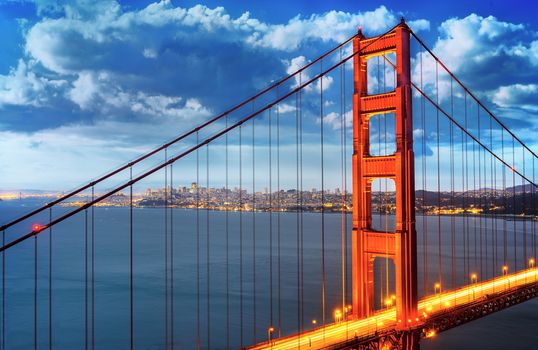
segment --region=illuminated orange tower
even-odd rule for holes
[[[353,134],[353,222],[352,245],[352,296],[354,317],[361,318],[369,316],[373,312],[374,284],[374,258],[381,257],[392,259],[395,267],[396,301],[397,317],[400,329],[406,329],[413,325],[417,310],[417,264],[415,214],[415,194],[411,87],[410,82],[410,32],[404,20],[390,33],[383,36],[366,39],[361,32],[354,40],[354,52],[359,52],[354,58]],[[375,231],[372,227],[372,181],[378,178],[389,178],[394,180],[396,193],[396,231],[387,233]],[[396,86],[394,91],[382,94],[368,95],[367,70],[368,60],[373,57],[391,53],[396,53]],[[372,116],[384,113],[395,113],[396,152],[392,155],[370,156],[369,121]]]

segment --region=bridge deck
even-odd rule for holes
[[[517,289],[538,282],[538,269],[537,267],[467,286],[456,290],[444,292],[424,299],[419,302],[419,320],[396,320],[395,308],[391,308],[377,313],[371,317],[358,320],[348,320],[330,324],[296,335],[275,339],[270,343],[266,341],[251,347],[250,349],[321,349],[333,344],[344,342],[357,337],[361,338],[371,336],[378,332],[395,328],[398,322],[408,322],[414,327],[420,327],[428,318],[438,316],[444,313],[449,313],[453,308],[472,304],[489,296]]]

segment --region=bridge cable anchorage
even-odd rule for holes
[[[203,146],[213,141],[262,113],[271,107],[286,99],[292,95],[310,85],[314,82],[319,79],[321,75],[326,75],[341,65],[350,60],[364,50],[381,38],[382,37],[378,37],[360,50],[353,53],[348,56],[341,61],[336,63],[328,69],[324,70],[322,74],[318,74],[307,81],[296,87],[275,101],[269,103],[255,112],[247,116],[228,127],[207,138],[201,142],[199,142],[194,146],[171,158],[166,162],[156,166],[138,176],[131,181],[118,186],[96,198],[91,202],[85,204],[53,220],[49,225],[54,225],[105,199],[117,192],[127,187],[132,183],[136,183],[145,178],[191,153]],[[32,231],[14,240],[7,244],[0,247],[0,252],[13,246],[43,231],[48,226],[43,226],[39,231]],[[395,26],[384,34],[392,32]],[[20,218],[16,220],[24,220]]]

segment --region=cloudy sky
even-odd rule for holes
[[[517,133],[536,150],[538,130],[538,21],[535,8],[526,1],[464,1],[387,1],[303,0],[241,1],[235,0],[183,1],[41,0],[0,0],[0,9],[0,189],[67,189],[120,165],[249,96],[302,63],[307,62],[352,35],[360,23],[367,35],[381,34],[405,16],[411,26],[446,64]]]

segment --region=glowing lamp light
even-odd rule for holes
[[[472,282],[476,283],[477,281],[477,275],[478,274],[474,273],[472,274],[471,275],[471,282],[474,283]]]
[[[426,338],[431,338],[435,336],[436,334],[435,330],[430,330],[426,332]]]
[[[34,224],[32,227],[33,232],[37,232],[41,231],[42,227],[42,226],[38,224]]]
[[[508,266],[506,265],[505,264],[502,268],[503,273],[506,274],[508,270]]]
[[[532,259],[529,259],[529,265],[531,268],[534,267],[535,263],[535,259],[534,258],[530,258]]]
[[[312,325],[316,325],[317,324],[317,320],[315,319],[314,319],[311,321]]]

